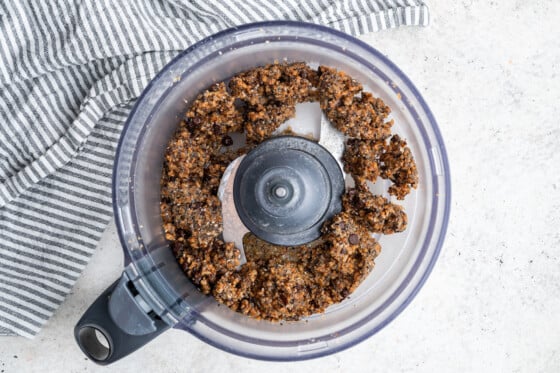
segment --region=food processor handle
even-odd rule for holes
[[[101,365],[106,365],[114,362],[138,349],[170,327],[155,314],[138,294],[133,283],[124,271],[121,277],[102,293],[88,309],[76,325],[74,331],[75,338],[79,346],[89,359]]]

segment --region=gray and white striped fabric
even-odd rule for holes
[[[135,100],[153,76],[175,55],[203,37],[232,26],[255,21],[277,19],[300,20],[323,24],[355,35],[405,25],[428,25],[428,9],[422,0],[303,0],[269,1],[264,0],[182,1],[114,1],[110,0],[54,1],[19,1],[0,1],[0,201],[0,332],[33,337],[63,301],[88,261],[112,215],[111,200],[111,170],[117,142],[124,122]]]

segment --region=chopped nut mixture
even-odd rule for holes
[[[362,86],[345,73],[330,68],[320,67],[319,72],[319,94],[321,107],[325,112],[328,118],[338,130],[350,137],[377,140],[390,137],[393,120],[386,121],[391,109],[380,99],[367,92],[362,92]]]
[[[382,100],[363,90],[362,85],[343,72],[321,65],[316,71],[303,63],[272,64],[237,74],[227,83],[217,83],[199,95],[188,110],[167,147],[161,184],[161,214],[166,238],[185,273],[204,294],[210,294],[233,310],[255,318],[274,321],[292,320],[322,312],[329,306],[348,297],[371,271],[381,248],[371,233],[391,234],[405,230],[408,218],[402,207],[368,191],[366,180],[373,182],[379,177],[391,180],[390,194],[402,200],[418,182],[418,174],[411,151],[398,135],[391,136],[392,120],[387,120],[390,110]],[[342,196],[342,211],[323,224],[321,237],[312,243],[294,247],[272,245],[251,234],[244,236],[244,247],[247,263],[240,267],[240,253],[233,243],[222,241],[221,203],[217,196],[220,181],[229,163],[272,135],[281,124],[295,115],[295,104],[317,100],[333,125],[349,137],[343,158],[345,171],[354,178],[356,185]],[[236,150],[229,150],[234,142],[231,136],[232,132],[245,132],[248,145]]]
[[[188,129],[198,137],[203,137],[208,136],[214,140],[221,135],[231,132],[239,132],[242,128],[242,114],[237,108],[235,104],[235,96],[230,95],[227,91],[225,83],[219,83],[213,85],[206,91],[199,95],[185,116],[185,124]]]
[[[377,233],[390,234],[405,231],[407,224],[407,216],[402,206],[392,203],[382,196],[372,194],[370,190],[362,187],[349,189],[342,198],[343,210],[349,212],[352,217],[360,224],[364,226],[371,231]]]
[[[366,180],[375,182],[378,176],[391,180],[394,184],[389,189],[389,194],[394,195],[401,201],[410,192],[411,188],[416,188],[418,180],[418,172],[411,151],[406,145],[406,141],[402,140],[398,135],[393,135],[390,140],[364,140],[351,138],[347,142],[343,156],[344,166],[344,170],[352,175],[357,184],[365,186]]]
[[[397,135],[393,135],[388,146],[384,152],[380,157],[381,167],[381,177],[393,181],[394,185],[389,188],[389,193],[397,197],[401,201],[406,195],[410,193],[411,188],[417,188],[418,178],[418,174],[415,162],[411,152],[407,145],[406,141],[402,139]]]
[[[227,274],[221,278],[213,292],[216,299],[235,310],[253,317],[274,320],[296,320],[302,317],[322,312],[329,306],[342,300],[352,293],[373,268],[375,258],[381,250],[380,246],[365,227],[357,224],[346,212],[341,212],[324,225],[322,238],[309,244],[293,247],[271,245],[251,234],[245,235],[244,246],[247,263],[241,267],[240,271]]]
[[[274,64],[261,67],[238,74],[230,80],[229,85],[233,96],[244,102],[246,106],[246,116],[245,129],[248,143],[259,143],[269,137],[285,121],[295,116],[295,104],[314,100],[317,82],[317,72],[308,67],[305,63],[294,63],[292,64]]]
[[[203,293],[209,294],[221,277],[228,273],[234,272],[239,263],[239,250],[235,248],[234,243],[225,243],[219,239],[214,239],[210,244],[204,247],[195,248],[191,246],[186,247],[185,245],[176,241],[174,244],[175,253],[182,268],[194,284],[198,286]]]
[[[351,174],[356,178],[360,180],[365,179],[375,182],[380,173],[379,164],[379,158],[383,151],[384,147],[384,141],[376,140],[364,140],[352,138],[347,141],[343,155],[344,171]]]

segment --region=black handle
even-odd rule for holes
[[[170,327],[170,326],[161,320],[138,295],[133,283],[124,272],[122,277],[116,281],[97,298],[84,314],[75,327],[74,332],[77,343],[83,352],[93,361],[101,365],[106,365],[114,362],[138,349]]]

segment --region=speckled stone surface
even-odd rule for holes
[[[408,308],[386,328],[368,340],[346,351],[321,359],[296,363],[271,363],[249,360],[222,352],[183,332],[172,330],[164,334],[136,354],[107,368],[98,367],[83,356],[73,341],[73,326],[87,307],[122,271],[122,256],[113,224],[109,227],[97,252],[71,295],[35,340],[12,337],[0,338],[0,372],[172,372],[385,372],[560,372],[560,25],[560,3],[556,1],[429,1],[432,21],[427,29],[402,29],[368,35],[362,38],[388,56],[407,74],[423,94],[437,118],[447,146],[453,178],[453,205],[448,234],[440,259],[426,285]]]

